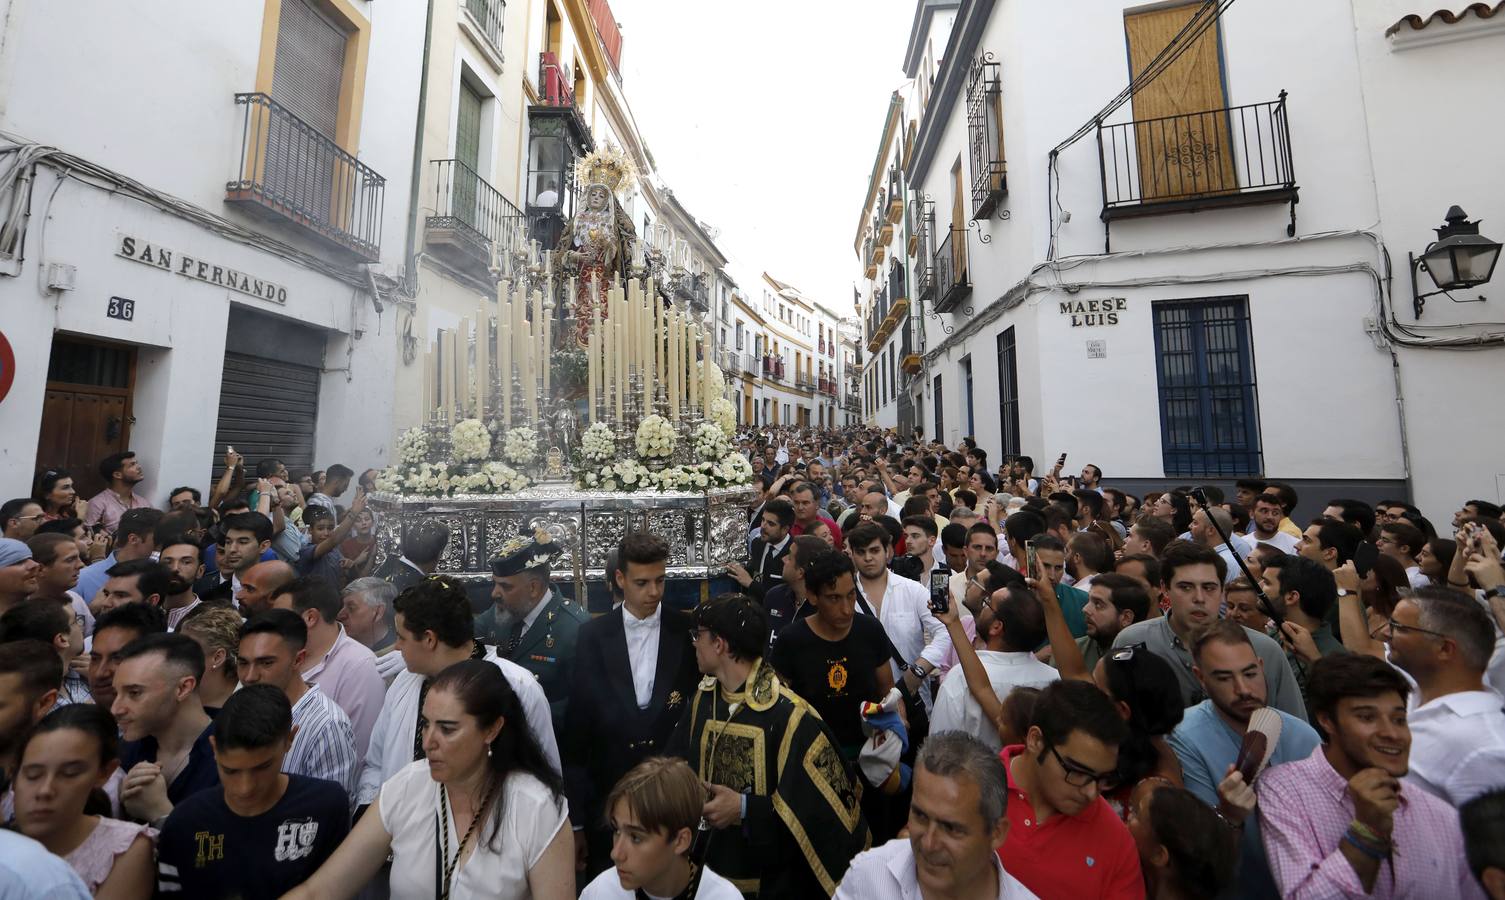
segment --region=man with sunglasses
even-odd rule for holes
[[[1263,660],[1255,653],[1249,630],[1230,620],[1220,618],[1193,634],[1191,645],[1195,674],[1208,698],[1187,710],[1168,740],[1180,761],[1185,788],[1231,821],[1244,820],[1233,896],[1253,898],[1274,895],[1274,884],[1261,842],[1257,818],[1231,804],[1222,804],[1219,791],[1237,759],[1251,716],[1268,702]],[[1270,765],[1306,758],[1321,742],[1316,732],[1305,720],[1276,709],[1283,725]]]
[[[1133,837],[1101,794],[1117,785],[1118,748],[1131,734],[1110,697],[1088,681],[1056,681],[1041,690],[1024,744],[1005,747],[1001,755],[1008,777],[1008,839],[997,852],[1006,870],[1043,900],[1080,900],[1084,898],[1144,898],[1145,892]]]

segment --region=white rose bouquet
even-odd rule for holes
[[[730,449],[726,435],[718,424],[706,422],[697,426],[692,436],[695,459],[710,462],[714,462],[720,459],[728,453]]]
[[[581,460],[589,465],[600,465],[609,462],[616,456],[616,437],[610,426],[603,422],[596,422],[586,429],[581,439]]]
[[[380,472],[375,481],[375,486],[378,491],[394,493],[400,493],[403,488],[404,471],[398,467],[388,467]]]
[[[428,496],[446,496],[454,490],[455,480],[447,466],[423,463],[407,471],[403,478],[402,487],[406,493]]]
[[[408,466],[417,465],[426,461],[429,450],[429,445],[424,428],[415,426],[405,431],[399,436],[396,446],[399,462]]]
[[[718,397],[713,402],[711,408],[711,418],[729,440],[734,437],[736,428],[736,412],[735,407],[731,401],[723,397]]]
[[[485,464],[479,474],[485,477],[489,483],[490,491],[503,493],[518,492],[526,489],[532,485],[531,480],[524,474],[503,463],[493,461]]]
[[[456,424],[451,432],[452,454],[455,460],[461,462],[482,461],[490,455],[492,440],[490,432],[479,419],[465,419]]]
[[[642,459],[656,459],[667,458],[672,455],[675,447],[676,436],[672,425],[661,416],[655,414],[642,419],[636,432],[635,443],[637,454]]]
[[[538,436],[534,429],[527,427],[517,427],[509,430],[504,438],[502,456],[509,462],[517,466],[527,466],[536,460],[538,455]]]

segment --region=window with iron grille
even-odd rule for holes
[[[1020,455],[1019,394],[1015,329],[1011,326],[997,336],[997,346],[1002,452],[1005,457]]]
[[[972,192],[972,218],[985,219],[992,213],[1007,190],[1001,112],[1001,81],[999,64],[991,61],[991,53],[985,53],[974,59],[969,73],[967,100],[968,137],[971,162]]]
[[[1154,331],[1164,467],[1166,477],[1203,477],[1232,478],[1258,474],[1262,468],[1256,384],[1247,296],[1233,296],[1181,301],[1165,301],[1154,303]]]

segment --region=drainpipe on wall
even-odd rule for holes
[[[410,185],[409,214],[404,261],[404,287],[408,297],[415,297],[417,289],[416,274],[417,263],[415,250],[419,208],[419,200],[423,159],[424,122],[426,118],[427,94],[435,0],[428,0],[427,6],[418,101],[417,106],[412,171]]]

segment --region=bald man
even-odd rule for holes
[[[248,617],[272,608],[274,595],[278,589],[292,582],[297,576],[292,566],[281,560],[259,562],[246,571],[240,578],[240,587],[235,597],[242,614]]]
[[[861,517],[866,520],[872,520],[888,514],[887,496],[879,491],[872,491],[864,496],[860,508]]]

